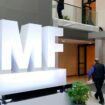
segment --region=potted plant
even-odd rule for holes
[[[63,16],[63,19],[67,20],[71,20],[70,19],[68,16]]]
[[[80,104],[78,105],[86,105],[86,102],[89,98],[90,94],[90,90],[89,86],[84,83],[81,81],[76,81],[72,84],[72,88],[69,88],[67,91],[69,97],[72,103],[74,103],[74,105],[76,104],[76,105]]]

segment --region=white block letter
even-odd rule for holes
[[[55,44],[55,37],[58,36],[63,36],[63,29],[61,28],[55,27],[47,26],[43,28],[43,36],[42,34],[43,43],[42,41],[43,45],[42,47],[43,49],[42,48],[43,56],[42,54],[43,59],[42,62],[43,60],[43,67],[46,68],[51,67],[55,67],[55,52],[62,52],[63,50],[63,45],[61,44]]]
[[[41,51],[42,47],[41,40],[41,32],[42,28],[41,25],[29,24],[22,27],[22,29],[21,36],[19,33],[18,25],[16,21],[4,20],[0,20],[0,51],[0,70],[10,70],[11,68],[11,61],[12,63],[12,69],[16,71],[20,69],[27,69],[29,64],[29,66],[31,61],[31,68],[29,67],[30,68],[28,69],[34,69],[36,66],[37,68],[41,67]],[[21,41],[20,36],[24,39],[21,40],[23,41],[21,44]],[[23,49],[22,47],[23,44]],[[12,57],[12,61],[11,59]]]

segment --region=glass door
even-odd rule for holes
[[[86,73],[86,46],[84,45],[79,45],[78,48],[78,75],[85,75]]]

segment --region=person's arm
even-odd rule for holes
[[[94,71],[94,67],[92,67],[89,72],[88,75],[88,79],[89,81]]]

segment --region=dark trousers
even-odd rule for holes
[[[96,88],[96,94],[95,92],[96,97],[99,97],[101,102],[105,101],[104,100],[102,90],[102,88],[104,80],[102,79],[101,79],[97,78],[99,79],[94,79],[94,83]]]
[[[63,19],[62,10],[63,9],[57,9],[58,17],[59,19]]]

